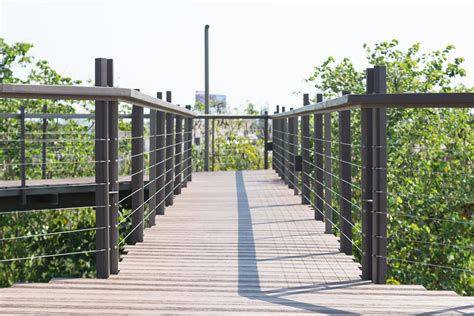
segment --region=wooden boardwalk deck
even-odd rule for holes
[[[337,237],[324,233],[324,224],[313,220],[313,212],[309,207],[300,204],[300,197],[295,196],[272,171],[257,171],[202,173],[193,175],[193,181],[157,221],[157,225],[145,231],[144,243],[126,247],[127,252],[120,264],[120,273],[106,280],[88,279],[56,279],[48,283],[18,284],[10,288],[0,290],[0,314],[30,313],[155,314],[195,314],[210,315],[262,313],[269,314],[323,313],[328,314],[352,314],[375,313],[385,314],[412,313],[441,314],[474,313],[474,298],[458,296],[452,291],[428,291],[419,285],[374,285],[360,279],[359,265],[349,256],[340,253]]]

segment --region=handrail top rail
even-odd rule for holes
[[[25,113],[24,117],[28,119],[57,119],[55,118],[64,119],[94,119],[94,113]],[[200,119],[242,119],[246,120],[259,119],[268,119],[270,115],[257,115],[235,114],[221,114],[217,115],[211,114],[198,114],[193,118]],[[4,119],[21,118],[21,113],[0,113],[0,119]],[[119,118],[126,118],[131,119],[133,114],[127,114],[119,113]],[[150,114],[144,114],[144,118],[150,119]]]
[[[5,84],[0,84],[0,98],[30,99],[75,100],[114,101],[127,103],[156,110],[162,111],[187,117],[196,117],[197,113],[176,105],[129,88],[73,86],[69,85],[46,85],[24,84]]]
[[[298,108],[293,110],[271,115],[270,117],[278,119],[319,113],[323,113],[348,110],[356,108],[378,108],[382,107],[391,108],[430,108],[441,107],[468,108],[474,106],[474,93],[407,93],[403,94],[348,94],[332,99]]]
[[[269,115],[265,114],[259,114],[255,115],[249,114],[198,114],[196,118],[199,119],[265,119],[270,117]]]

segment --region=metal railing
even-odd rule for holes
[[[20,106],[20,114],[2,113],[0,119],[19,119],[20,135],[19,139],[7,136],[2,145],[10,143],[21,144],[12,152],[20,153],[20,161],[10,163],[10,167],[20,168],[20,183],[2,182],[2,193],[21,192],[21,202],[16,205],[10,204],[7,212],[3,206],[0,216],[22,210],[33,212],[47,209],[52,211],[82,208],[95,208],[95,226],[67,231],[40,233],[21,236],[4,236],[0,241],[7,242],[31,238],[77,233],[87,231],[95,231],[95,249],[31,255],[27,257],[1,258],[0,263],[5,264],[16,261],[94,253],[96,257],[96,277],[103,278],[118,273],[119,249],[125,243],[142,242],[144,225],[155,226],[155,215],[165,214],[165,206],[173,205],[173,199],[192,178],[192,152],[191,148],[193,119],[198,114],[171,103],[171,92],[167,92],[165,102],[159,92],[156,99],[135,90],[113,87],[113,63],[111,59],[98,58],[95,62],[95,87],[0,84],[0,98],[6,99],[73,100],[86,100],[95,101],[94,114],[25,113],[25,106]],[[27,166],[41,164],[43,180],[47,178],[47,143],[73,144],[86,141],[93,150],[94,157],[81,163],[95,166],[91,177],[64,181],[27,183]],[[55,118],[63,120],[74,119],[86,119],[93,122],[94,131],[77,134],[71,133],[66,136],[52,133],[53,139],[48,132],[46,120]],[[28,142],[27,133],[42,135],[39,141],[42,145],[40,162],[29,162],[26,155]],[[77,190],[81,191],[77,201],[58,201],[56,190]],[[41,201],[38,208],[34,208],[36,201],[30,202],[29,192],[34,190],[47,192],[56,197],[44,204],[45,195],[37,194]],[[25,119],[43,119],[43,132],[26,131]],[[120,137],[119,123],[123,120],[131,120],[130,127],[129,136]],[[131,114],[119,115],[119,103],[131,104]],[[149,120],[148,136],[144,132],[144,108],[149,109]],[[149,139],[149,150],[145,150],[145,139]],[[121,168],[121,175],[118,167],[129,164],[130,168]],[[127,208],[129,212],[122,212],[118,207]],[[8,150],[6,146],[2,146],[3,152]],[[83,202],[78,199],[88,200]]]
[[[286,112],[284,107],[271,116],[273,123],[273,167],[280,176],[296,194],[301,194],[303,204],[309,204],[314,210],[314,219],[325,221],[325,233],[337,233],[340,237],[340,251],[349,255],[356,251],[361,261],[363,279],[371,280],[375,283],[385,283],[387,279],[387,262],[413,262],[430,267],[460,271],[472,275],[474,272],[468,268],[436,264],[418,259],[403,259],[395,253],[387,253],[387,242],[400,238],[395,231],[388,235],[388,215],[395,217],[404,215],[390,212],[387,198],[392,197],[400,199],[401,192],[391,193],[388,188],[387,150],[391,147],[387,143],[387,109],[436,108],[471,108],[474,103],[474,93],[464,93],[386,94],[386,69],[382,65],[367,70],[367,95],[354,95],[346,93],[341,97],[326,101],[322,101],[322,95],[317,95],[315,104],[310,105],[308,95],[304,95],[303,107]],[[412,238],[406,242],[424,243],[434,246],[444,245],[453,246],[454,243],[416,240]],[[444,220],[431,218],[427,213],[421,220]],[[356,118],[360,125],[354,125],[350,118]],[[467,218],[464,224],[472,225],[471,219]],[[472,164],[472,161],[464,161],[460,164]],[[474,179],[472,174],[464,176]],[[314,124],[311,131],[310,120]],[[353,135],[357,135],[359,139],[354,139]],[[353,234],[357,234],[359,238],[354,238]]]
[[[304,96],[303,107],[288,111],[284,108],[273,115],[200,115],[171,103],[171,93],[167,92],[165,102],[159,92],[156,99],[134,90],[112,87],[112,60],[96,59],[96,87],[49,86],[5,84],[0,85],[0,98],[11,99],[94,100],[96,112],[84,114],[68,114],[46,113],[47,109],[37,109],[43,113],[28,113],[20,106],[20,113],[0,113],[0,119],[18,119],[20,134],[18,138],[8,137],[2,142],[16,144],[12,152],[20,154],[19,161],[10,162],[8,167],[16,168],[20,181],[11,187],[1,185],[0,193],[11,197],[2,197],[6,203],[0,207],[0,215],[17,210],[66,210],[79,207],[94,207],[97,225],[67,231],[15,236],[3,236],[0,242],[44,236],[92,231],[96,232],[96,248],[70,252],[1,259],[0,263],[30,259],[95,252],[97,277],[104,278],[118,272],[119,249],[126,243],[142,242],[145,224],[155,226],[155,215],[161,215],[190,179],[199,159],[203,159],[203,171],[216,170],[222,155],[215,151],[213,127],[204,137],[211,150],[192,154],[200,144],[193,145],[193,132],[201,120],[209,127],[220,121],[254,122],[248,128],[258,137],[264,169],[271,165],[295,194],[301,194],[302,203],[314,208],[314,218],[325,222],[325,232],[339,234],[341,252],[349,255],[356,251],[362,267],[362,278],[385,284],[387,277],[387,263],[396,261],[407,262],[413,261],[387,252],[389,240],[400,240],[404,237],[388,234],[389,215],[411,218],[412,214],[395,214],[390,212],[389,199],[402,197],[413,192],[389,192],[388,150],[392,149],[387,132],[387,110],[419,108],[470,108],[474,103],[474,93],[386,94],[386,72],[384,66],[367,70],[367,95],[345,94],[339,98],[323,101],[321,95],[316,95],[316,104],[311,104],[308,95]],[[50,152],[46,145],[53,142],[60,146],[72,146],[76,143],[88,142],[95,156],[80,162],[94,166],[89,178],[66,183],[30,185],[27,175],[28,165],[41,165],[41,178],[49,178],[48,159]],[[82,119],[93,123],[94,131],[58,135],[54,129],[50,131],[47,122],[52,119],[67,120]],[[35,191],[37,196],[52,189],[65,190],[65,186],[70,190],[77,189],[77,198],[58,202],[53,195],[50,202],[44,195],[38,201],[30,193]],[[29,132],[33,138],[29,140],[42,146],[35,151],[41,152],[39,161],[28,160]],[[457,246],[445,241],[411,239],[407,241],[438,246]],[[471,270],[461,267],[418,262],[429,267],[458,270],[471,274]],[[41,122],[41,131],[27,131],[25,122],[29,119]],[[434,218],[427,214],[422,220],[458,222],[462,225],[472,225],[470,218],[464,221]],[[120,102],[133,105],[128,113],[119,113]],[[127,130],[120,131],[119,126],[124,120],[131,120]],[[144,108],[149,108],[149,114],[144,113]],[[461,174],[472,179],[472,174]],[[361,125],[354,124],[355,118]]]
[[[194,132],[196,136],[195,149],[196,171],[202,171],[233,170],[250,169],[268,169],[271,158],[269,154],[271,151],[269,137],[271,127],[268,114],[266,113],[261,115],[229,114],[201,114],[196,117],[195,121]],[[201,145],[201,138],[204,138],[204,145],[209,138],[209,151],[206,155],[206,147]],[[209,125],[209,131],[204,127]]]

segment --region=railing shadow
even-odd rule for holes
[[[242,172],[236,170],[236,181],[238,205],[238,292],[240,296],[254,300],[258,300],[274,304],[291,307],[307,311],[331,314],[356,314],[350,312],[334,308],[307,303],[282,297],[286,295],[305,293],[357,285],[360,281],[353,281],[335,282],[338,284],[323,284],[292,288],[283,288],[278,290],[266,291],[262,291],[260,284],[260,279],[259,275],[253,230],[251,212]]]

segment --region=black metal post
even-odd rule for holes
[[[174,171],[174,165],[173,161],[174,157],[174,137],[175,123],[174,125],[175,117],[176,116],[170,113],[166,113],[166,172],[165,197],[165,205],[169,206],[173,205],[173,201]],[[167,101],[171,103],[171,92],[167,91],[166,95]]]
[[[295,119],[294,117],[289,117],[288,120],[288,147],[287,146],[288,152],[289,163],[288,170],[288,189],[295,189],[297,195],[296,175],[295,164],[296,149],[295,142]],[[290,111],[294,110],[290,107]]]
[[[42,173],[42,179],[46,179],[47,177],[47,166],[46,162],[47,150],[47,131],[48,121],[45,117],[42,122]],[[47,114],[48,109],[47,104],[43,104],[43,113]]]
[[[27,169],[26,160],[26,151],[25,136],[26,132],[25,119],[25,107],[21,105],[20,110],[20,160],[21,166],[20,171],[21,183],[22,191],[21,189],[22,204],[25,205],[27,204],[26,189],[26,167]]]
[[[182,132],[183,126],[183,118],[177,114],[175,117],[175,130],[176,128],[175,137],[175,167],[174,190],[174,194],[177,195],[181,194],[182,173],[182,154],[183,136]]]
[[[109,240],[111,248],[110,253],[110,274],[118,274],[119,250],[118,244],[119,240],[118,222],[119,198],[118,167],[118,101],[108,101],[109,121],[109,181],[110,185],[109,192],[109,215],[110,235]],[[113,87],[113,59],[107,59],[107,86]]]
[[[275,168],[278,175],[281,177],[281,156],[280,158],[281,152],[280,146],[281,130],[280,132],[281,124],[281,120],[279,119],[275,119],[272,123],[273,125],[275,138],[273,140],[274,145],[273,152],[273,159],[275,164]],[[276,114],[280,113],[280,108],[278,104],[276,107]]]
[[[351,112],[348,110],[339,112],[339,152],[340,156],[339,165],[339,177],[340,199],[340,225],[341,229],[340,244],[340,251],[348,255],[352,255],[352,194],[351,177],[352,173],[351,166]]]
[[[373,248],[373,252],[372,281],[377,284],[382,284],[386,283],[387,262],[387,216],[388,212],[387,205],[387,152],[386,148],[387,144],[387,121],[386,108],[375,108],[373,111],[373,203],[372,213],[373,219],[373,238],[372,242]],[[377,93],[386,93],[386,68],[383,66],[374,66],[374,91]]]
[[[206,25],[205,28],[205,96],[204,100],[205,104],[205,114],[209,114],[209,25]],[[209,119],[204,120],[205,125],[204,132],[205,136],[204,157],[204,171],[209,171]]]
[[[333,183],[332,174],[332,158],[331,160],[332,152],[332,113],[326,113],[323,115],[324,123],[324,188],[325,186],[324,195],[324,209],[325,229],[325,233],[329,234],[333,234],[333,226],[332,224],[333,220],[332,197],[332,192],[331,192]]]
[[[277,172],[281,179],[282,177],[283,179],[283,171],[282,166],[283,168],[282,161],[282,153],[283,155],[282,148],[282,131],[283,123],[282,119],[277,119],[275,124],[276,126],[276,144],[275,159],[277,160],[276,169],[277,167]]]
[[[276,159],[275,155],[276,147],[276,125],[276,119],[272,118],[272,137],[271,135],[272,143],[272,169],[276,171]],[[276,114],[276,112],[273,113]]]
[[[156,189],[158,190],[156,194],[156,201],[157,205],[156,212],[157,215],[165,215],[165,186],[166,178],[165,163],[166,155],[165,151],[166,141],[165,135],[166,131],[165,127],[166,123],[166,117],[165,113],[161,111],[157,111],[156,118],[157,123],[156,136],[156,146],[157,150],[156,155],[156,160],[157,164],[156,171]],[[158,91],[157,96],[158,99],[162,99],[162,93]]]
[[[309,178],[310,166],[309,162],[310,160],[310,135],[309,116],[305,115],[301,117],[301,144],[302,166],[302,189],[302,204],[310,204],[310,194],[311,190],[310,183],[310,176]],[[303,106],[306,106],[310,104],[309,99],[309,94],[303,94]]]
[[[215,119],[212,119],[212,128],[211,126],[212,133],[211,140],[212,138],[211,145],[211,153],[212,171],[215,171]]]
[[[265,117],[264,122],[264,169],[268,169],[269,168],[268,157],[268,147],[267,149],[268,143],[268,118],[269,117]],[[267,116],[268,114],[268,113],[266,110],[264,114]]]
[[[132,146],[131,150],[132,160],[131,162],[132,166],[131,190],[132,194],[132,207],[133,213],[131,217],[133,231],[131,232],[129,243],[132,244],[143,241],[144,221],[144,160],[144,112],[143,107],[133,105],[132,110]]]
[[[185,161],[184,168],[184,182],[183,186],[185,187],[187,186],[187,182],[192,180],[192,132],[193,118],[185,118],[185,124],[184,129],[185,133],[184,140],[185,140],[184,147],[184,157]],[[191,106],[187,104],[186,109],[191,110]]]
[[[298,153],[298,129],[299,117],[295,116],[290,119],[292,122],[290,130],[291,130],[290,138],[291,142],[291,148],[290,153],[291,153],[290,157],[292,165],[291,164],[292,173],[293,171],[292,179],[294,194],[297,195],[299,194],[298,183],[298,179],[297,172],[296,164]]]
[[[154,226],[156,222],[155,219],[156,215],[157,201],[156,197],[157,187],[156,178],[157,180],[157,153],[158,149],[157,144],[157,110],[150,109],[149,120],[150,127],[149,144],[150,149],[149,158],[149,170],[148,199],[149,211],[147,221],[148,219],[149,226]]]
[[[285,184],[288,184],[288,172],[289,168],[288,145],[288,119],[283,117],[282,122],[281,135],[282,135],[281,139],[282,139],[281,147],[282,159],[282,180],[283,178]],[[285,107],[282,107],[282,113],[286,111]]]
[[[193,132],[194,122],[193,118],[188,118],[187,120],[188,124],[189,142],[189,159],[188,166],[189,170],[188,181],[190,182],[192,181],[193,165],[192,142],[193,136]],[[192,106],[188,106],[189,111],[191,107]]]
[[[96,190],[95,194],[96,214],[96,251],[96,274],[97,278],[108,278],[110,274],[110,267],[109,220],[109,152],[108,150],[109,126],[108,102],[104,101],[95,101],[95,174]],[[107,59],[98,57],[95,61],[95,86],[107,86]]]
[[[362,167],[361,174],[361,182],[362,192],[361,197],[362,201],[361,227],[362,233],[362,255],[361,259],[362,271],[362,279],[369,280],[372,278],[372,256],[373,252],[372,247],[372,212],[373,176],[373,138],[372,134],[373,126],[373,109],[363,108],[361,110],[361,163]],[[366,93],[371,94],[375,92],[374,87],[374,69],[369,67],[366,71]]]
[[[327,234],[330,229],[331,226],[328,227],[328,223],[331,224],[327,218],[325,218],[324,201],[324,185],[323,160],[324,156],[323,151],[323,114],[314,114],[313,118],[314,122],[314,133],[315,139],[314,143],[315,157],[315,168],[314,172],[315,178],[315,208],[316,206],[315,215],[315,220],[321,220],[325,219],[325,230]],[[316,99],[317,99],[317,103],[322,102],[322,94],[317,94]],[[332,217],[330,219],[332,222]]]

